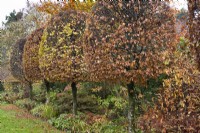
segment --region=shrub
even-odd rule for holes
[[[39,103],[45,103],[46,101],[46,96],[45,85],[44,87],[42,82],[38,82],[40,83],[34,83],[33,86],[33,100],[37,101]]]
[[[23,99],[15,101],[14,104],[21,108],[25,108],[25,109],[29,110],[33,109],[36,105],[36,102],[31,100],[32,99],[25,98],[27,99]]]
[[[22,98],[23,96],[23,94],[21,92],[17,93],[10,91],[11,92],[8,91],[4,91],[6,92],[2,92],[1,95],[1,100],[9,103],[12,103]]]
[[[67,132],[86,132],[103,133],[123,133],[127,131],[126,128],[125,129],[123,125],[117,125],[116,123],[107,121],[105,118],[101,117],[91,118],[91,116],[86,114],[79,114],[78,116],[74,116],[70,114],[61,114],[58,118],[54,118],[50,120],[49,119],[49,123],[59,129],[63,130]]]
[[[2,83],[2,84],[5,90],[5,91],[9,92],[7,91],[12,92],[13,92],[17,93],[22,90],[22,84],[18,82],[6,82]]]
[[[37,106],[33,109],[31,111],[32,114],[38,117],[43,117],[41,118],[49,119],[55,117],[57,115],[57,111],[54,106],[50,105],[39,105]]]
[[[63,114],[61,114],[58,118],[54,118],[49,121],[49,123],[56,127],[56,128],[67,131],[73,131],[71,132],[75,131],[79,132],[82,131],[86,131],[86,129],[85,129],[87,125],[83,120],[81,120],[79,116],[74,117],[73,115]]]

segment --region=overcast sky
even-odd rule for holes
[[[4,21],[5,21],[5,16],[7,15],[15,9],[16,11],[16,12],[25,7],[26,7],[26,2],[27,0],[0,0],[0,24],[1,26],[1,22]],[[187,8],[187,4],[186,4],[185,0],[178,0],[179,2],[175,4],[177,8],[181,9],[181,8],[185,7],[183,8]],[[39,2],[39,0],[29,0],[31,2]]]
[[[14,10],[16,10],[16,12],[21,10],[21,9],[26,7],[26,4],[27,0],[0,0],[0,24],[2,21],[6,21],[5,20],[6,15],[10,15],[8,14]],[[39,0],[30,0],[28,1],[32,2],[36,3],[34,2],[39,2]]]

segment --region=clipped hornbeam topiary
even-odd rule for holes
[[[164,60],[162,54],[170,45],[170,44],[174,39],[174,17],[172,12],[168,6],[162,2],[158,1],[145,1],[133,0],[125,1],[98,1],[94,7],[91,16],[87,22],[87,27],[84,39],[85,41],[84,52],[90,80],[95,81],[115,82],[127,84],[129,99],[129,111],[128,115],[129,123],[129,133],[135,128],[134,122],[135,118],[134,112],[135,108],[134,97],[136,97],[135,93],[135,84],[145,84],[148,78],[157,76],[161,73],[160,67],[164,66],[163,62]]]
[[[50,88],[49,83],[44,77],[40,70],[39,65],[39,44],[41,40],[43,34],[44,28],[44,27],[40,28],[39,28],[32,32],[27,38],[27,40],[24,47],[23,60],[23,68],[26,79],[32,82],[35,82],[43,80],[46,88],[47,94],[48,95]],[[48,103],[48,100],[47,101]]]
[[[86,14],[82,12],[71,10],[69,10],[65,12],[60,12],[59,14],[54,16],[49,22],[43,34],[41,44],[40,42],[39,57],[39,62],[40,68],[45,78],[46,79],[53,82],[59,81],[60,82],[71,82],[72,91],[73,95],[73,113],[77,115],[77,103],[76,96],[77,90],[76,86],[77,82],[82,81],[86,79],[86,74],[85,65],[83,61],[82,36],[84,32],[85,28],[85,26]]]
[[[25,42],[26,44],[26,39],[22,38],[24,39],[19,39],[13,46],[10,59],[11,74],[12,74],[14,78],[18,79],[20,81],[24,84],[24,97],[27,98],[31,98],[32,89],[32,85],[31,82],[30,82],[26,79],[23,71],[22,58],[24,48]]]
[[[28,80],[33,82],[41,80],[43,80],[43,76],[39,68],[39,44],[41,40],[41,36],[42,38],[44,28],[40,28],[31,33],[27,38],[27,40],[24,47],[23,60],[23,67],[25,75]]]

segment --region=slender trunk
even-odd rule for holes
[[[71,85],[73,98],[73,114],[76,115],[77,115],[77,89],[76,84],[74,81]]]
[[[48,104],[50,100],[49,97],[50,87],[50,83],[45,79],[44,78],[44,83],[46,90],[46,104]]]
[[[131,83],[127,84],[128,92],[128,99],[129,103],[128,110],[128,119],[129,125],[128,129],[129,133],[131,133],[135,132],[136,127],[135,118],[136,120],[135,115],[135,105],[134,90],[134,84],[133,82],[129,82]]]
[[[32,83],[30,82],[25,82],[24,85],[24,98],[28,98],[32,99]]]

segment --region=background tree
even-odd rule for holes
[[[20,20],[20,18],[21,20],[23,16],[23,12],[21,11],[16,13],[16,11],[14,10],[8,15],[10,16],[6,16],[6,22],[4,24],[6,25],[12,22],[16,22]]]
[[[6,22],[4,23],[0,33],[0,63],[2,67],[7,66],[8,66],[11,49],[13,44],[15,44],[16,40],[21,39],[19,38],[24,38],[34,30],[38,27],[40,27],[46,19],[47,17],[45,14],[38,12],[34,6],[33,8],[33,4],[29,3],[27,3],[27,7],[26,10],[22,10],[23,15],[22,18],[17,20],[18,21]]]
[[[128,114],[129,124],[129,133],[136,128],[135,121],[135,85],[140,84],[145,84],[147,79],[151,77],[155,77],[159,75],[161,66],[163,65],[162,54],[174,39],[174,19],[173,14],[169,7],[162,2],[134,1],[111,1],[107,2],[103,1],[98,1],[91,12],[91,16],[87,22],[87,27],[85,37],[85,46],[84,50],[87,67],[91,81],[99,82],[100,81],[126,84],[128,89],[129,103],[129,110]]]
[[[81,40],[85,27],[86,13],[76,11],[72,10],[67,10],[69,11],[59,13],[58,15],[53,16],[51,20],[49,21],[48,25],[43,34],[42,40],[40,44],[39,55],[39,62],[40,68],[45,78],[46,79],[50,81],[57,82],[55,81],[64,82],[71,82],[72,91],[73,95],[73,112],[76,116],[77,112],[77,90],[76,86],[77,82],[85,80],[86,73],[83,58],[82,40]]]
[[[23,70],[22,57],[24,49],[24,46],[26,42],[26,39],[19,39],[13,46],[13,48],[11,54],[10,61],[11,73],[13,76],[24,84],[24,97],[27,98],[31,98],[32,96],[32,83],[28,81],[25,77],[24,71]]]

